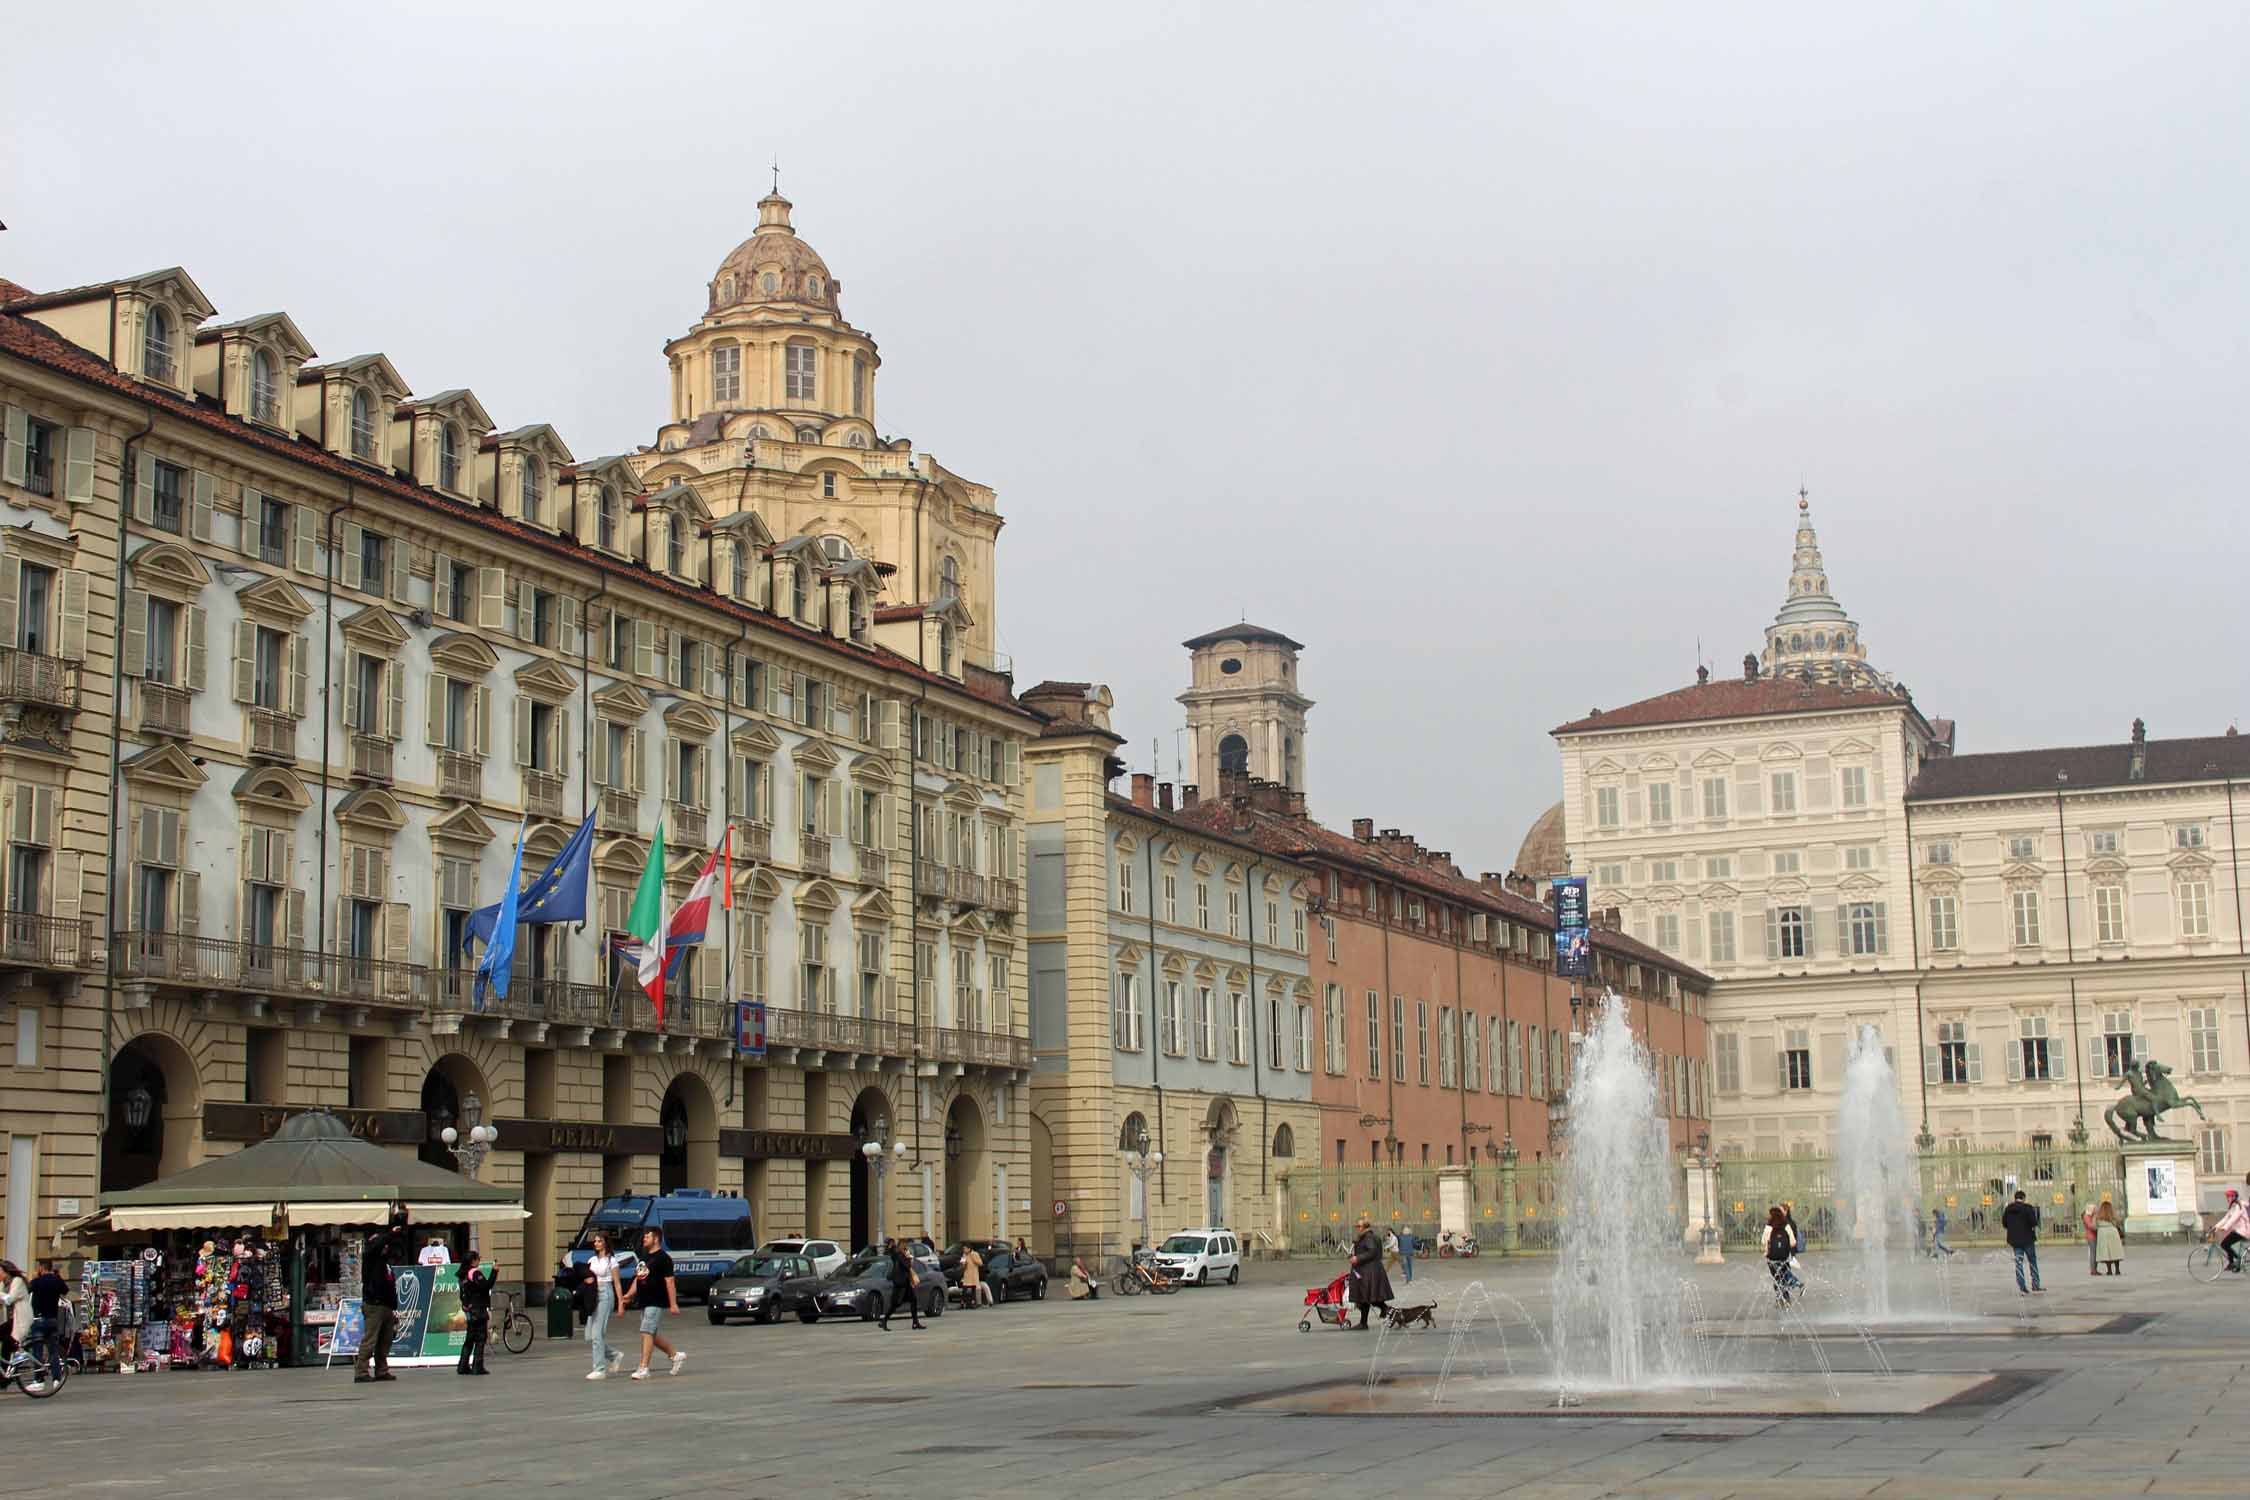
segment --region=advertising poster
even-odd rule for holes
[[[317,1330],[317,1352],[326,1359],[353,1358],[358,1354],[365,1331],[363,1304],[360,1298],[344,1298],[337,1305],[334,1324]]]
[[[459,1300],[457,1267],[449,1264],[440,1266],[409,1265],[392,1267],[398,1300],[397,1327],[390,1345],[390,1363],[401,1365],[455,1363],[465,1340],[466,1322]]]
[[[2169,1160],[2150,1160],[2143,1163],[2146,1174],[2147,1198],[2147,1211],[2150,1216],[2172,1216],[2178,1214],[2176,1162]]]
[[[1589,977],[1592,971],[1587,904],[1587,880],[1583,877],[1559,877],[1552,880],[1551,901],[1556,920],[1555,975],[1565,977]]]

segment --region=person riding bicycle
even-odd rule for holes
[[[28,1283],[32,1320],[26,1345],[44,1342],[51,1378],[59,1384],[64,1378],[63,1308],[69,1303],[69,1284],[56,1272],[54,1260],[39,1260],[39,1274]]]
[[[2244,1268],[2240,1246],[2250,1238],[2250,1205],[2246,1205],[2237,1189],[2228,1189],[2226,1193],[2227,1209],[2205,1237],[2207,1241],[2214,1236],[2219,1237],[2219,1247],[2227,1258],[2227,1271],[2240,1274]]]

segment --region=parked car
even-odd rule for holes
[[[758,1247],[758,1254],[801,1255],[813,1261],[816,1274],[825,1276],[844,1263],[850,1254],[840,1242],[820,1238],[793,1237],[770,1241]]]
[[[857,1317],[866,1322],[880,1316],[889,1303],[891,1291],[888,1259],[880,1249],[870,1247],[851,1256],[844,1264],[826,1276],[794,1278],[778,1283],[771,1294],[774,1316],[793,1313],[804,1323],[813,1323],[825,1318]],[[945,1305],[945,1280],[936,1258],[916,1256],[921,1281],[914,1294],[922,1316],[941,1316]]]
[[[1240,1243],[1233,1231],[1218,1226],[1177,1231],[1156,1248],[1153,1258],[1177,1277],[1195,1285],[1208,1285],[1215,1278],[1223,1278],[1230,1286],[1239,1280],[1241,1258]]]
[[[735,1317],[746,1316],[756,1323],[772,1323],[778,1316],[776,1290],[785,1280],[817,1278],[815,1262],[800,1254],[771,1254],[761,1251],[742,1256],[713,1281],[706,1296],[707,1318],[712,1325],[724,1324]]]
[[[1021,1297],[1039,1301],[1046,1296],[1048,1273],[1043,1263],[1031,1256],[1019,1256],[1011,1247],[994,1250],[986,1259],[982,1272],[983,1279],[992,1286],[994,1302],[1007,1302]]]

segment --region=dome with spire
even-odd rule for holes
[[[816,309],[841,317],[837,298],[839,287],[819,254],[795,233],[790,221],[791,202],[774,191],[759,201],[759,223],[755,233],[723,258],[709,285],[709,312],[715,315],[733,307],[783,305],[799,310]]]
[[[1760,666],[1765,675],[1844,685],[1887,686],[1890,680],[1869,666],[1859,630],[1830,592],[1824,561],[1811,517],[1808,492],[1800,488],[1791,574],[1785,598],[1766,634],[1766,646]]]

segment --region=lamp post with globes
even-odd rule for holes
[[[1161,1150],[1151,1151],[1151,1140],[1146,1128],[1142,1125],[1128,1143],[1129,1153],[1126,1158],[1126,1165],[1134,1174],[1140,1185],[1142,1245],[1148,1247],[1150,1239],[1150,1227],[1148,1181],[1151,1175],[1160,1172],[1165,1158]]]
[[[880,1137],[883,1126],[879,1122],[858,1148],[873,1178],[874,1192],[874,1222],[871,1229],[871,1244],[880,1245],[885,1237],[887,1224],[885,1194],[885,1181],[888,1167],[894,1159],[903,1168],[908,1154],[908,1145],[903,1141],[895,1142],[887,1151]]]
[[[475,1181],[483,1162],[497,1140],[497,1128],[481,1123],[482,1106],[480,1097],[473,1091],[464,1098],[461,1118],[468,1127],[466,1135],[449,1124],[441,1131],[440,1138],[449,1153],[453,1155],[464,1175]]]

